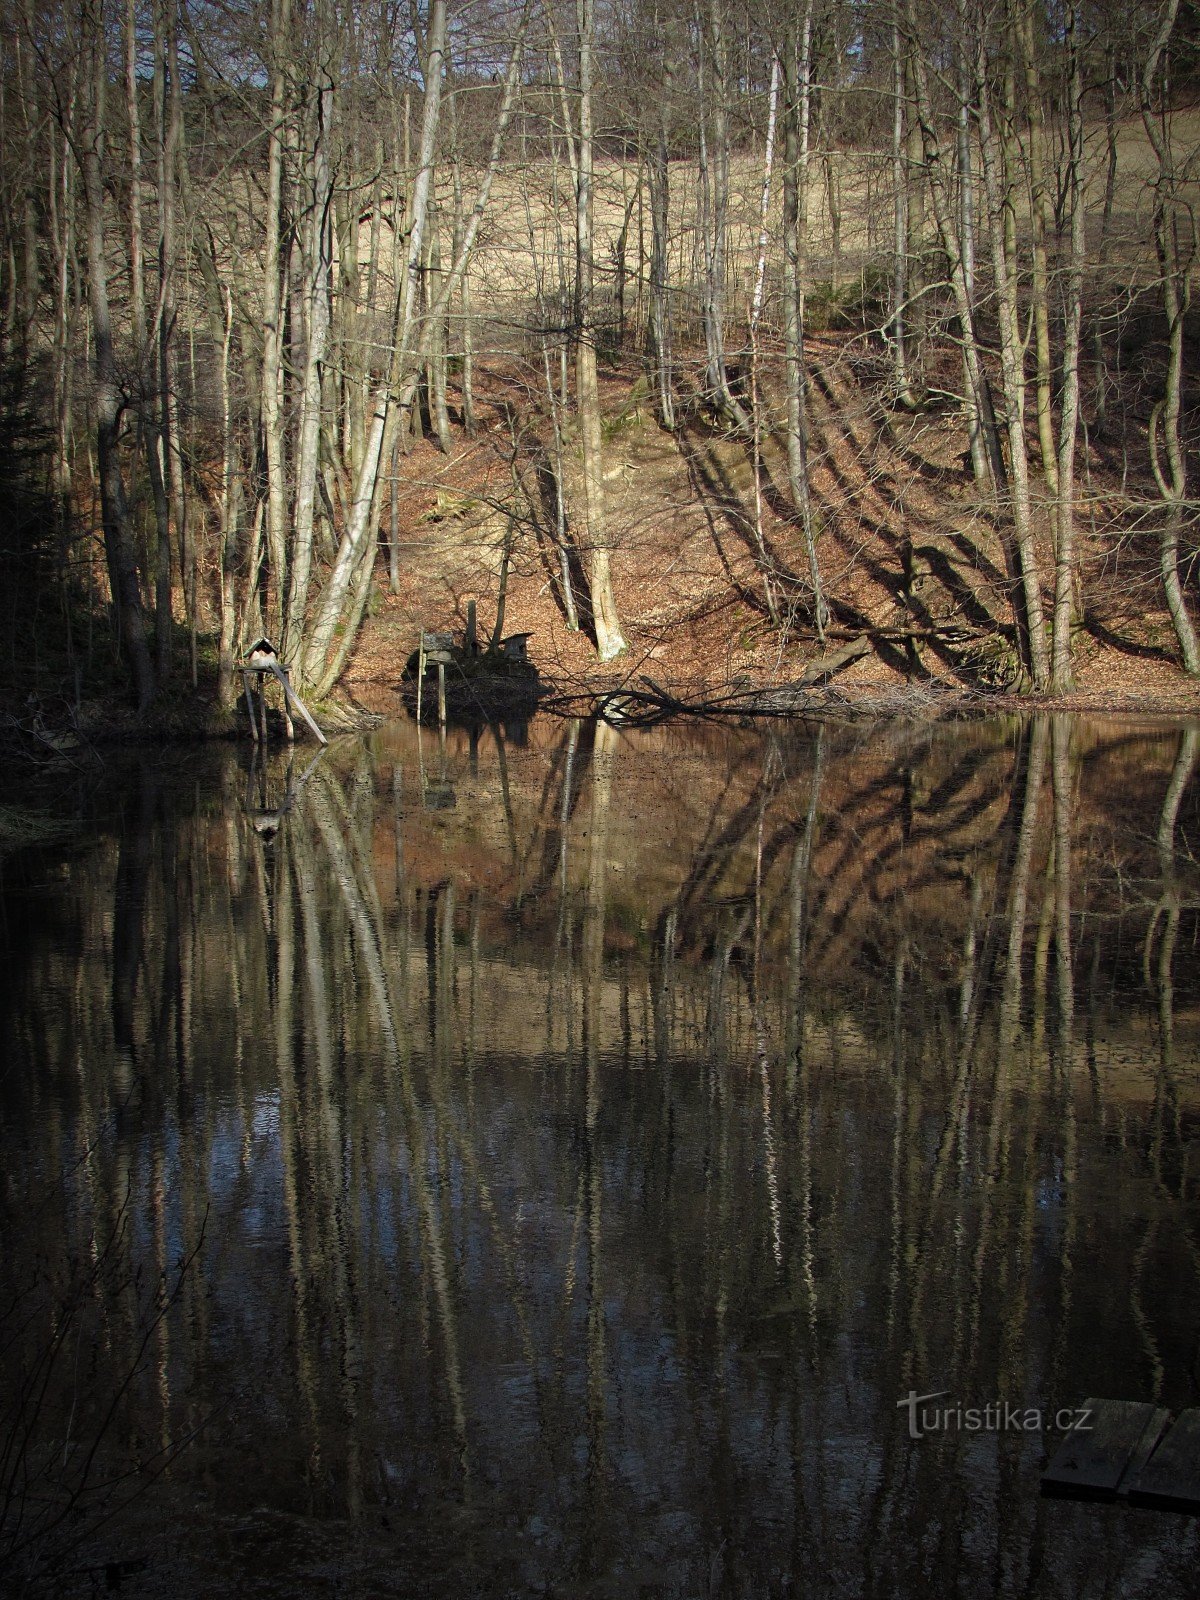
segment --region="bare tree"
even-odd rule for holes
[[[80,77],[80,114],[77,137],[86,208],[88,285],[95,353],[96,399],[96,436],[106,556],[114,608],[123,651],[130,669],[139,710],[145,710],[156,695],[157,681],[148,645],[125,485],[119,453],[119,432],[124,404],[117,371],[108,283],[105,182],[107,59],[104,0],[82,0],[79,17],[83,67]]]
[[[594,0],[576,0],[579,41],[578,95],[579,111],[576,206],[576,319],[577,323],[576,390],[580,430],[588,565],[588,583],[597,651],[602,662],[612,660],[626,648],[613,592],[604,502],[601,416],[598,378],[594,302],[593,182],[594,170],[593,91],[593,57],[595,38]]]
[[[1171,131],[1162,82],[1164,57],[1178,18],[1179,0],[1166,0],[1140,75],[1140,106],[1142,121],[1157,161],[1153,208],[1153,231],[1168,345],[1164,393],[1153,409],[1149,433],[1152,470],[1165,508],[1160,545],[1160,567],[1170,616],[1185,669],[1192,676],[1200,675],[1200,647],[1179,579],[1180,545],[1187,494],[1187,469],[1181,435],[1184,323],[1191,299],[1191,274],[1197,251],[1196,219],[1180,200]]]

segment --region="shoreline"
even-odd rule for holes
[[[1056,714],[1200,722],[1200,686],[1182,678],[1174,691],[1081,687],[1066,695],[1037,695],[998,690],[969,690],[934,680],[816,684],[748,680],[742,677],[706,682],[676,682],[610,673],[539,680],[536,696],[521,704],[478,696],[474,716],[460,705],[448,719],[451,725],[526,719],[536,715],[601,719],[632,725],[688,719],[744,723],[842,716],[858,721],[935,720],[1011,715]],[[242,705],[233,713],[218,713],[210,701],[200,697],[165,700],[143,717],[124,707],[63,707],[60,716],[46,715],[35,724],[11,721],[4,738],[16,773],[68,761],[115,746],[180,745],[249,739]],[[392,720],[415,720],[409,690],[376,681],[359,681],[316,709],[317,720],[331,739],[368,730]],[[422,723],[436,725],[436,706],[431,720],[428,706]],[[298,744],[310,738],[298,729]]]

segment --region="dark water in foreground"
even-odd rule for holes
[[[85,1594],[113,1561],[125,1594],[590,1595],[1187,1595],[1200,1557],[1194,1518],[1040,1500],[1036,1486],[1061,1411],[1094,1394],[1188,1406],[1200,1400],[1200,734],[1187,730],[1060,721],[965,727],[629,733],[551,722],[520,739],[452,734],[446,748],[404,726],[334,746],[306,773],[310,747],[250,775],[248,751],[141,753],[74,797],[85,826],[71,846],[4,862],[0,1028],[0,1559]],[[914,1440],[903,1398],[915,1390],[957,1413]],[[971,1428],[965,1410],[1008,1403],[1026,1426]]]

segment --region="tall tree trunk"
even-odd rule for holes
[[[236,452],[229,378],[230,354],[233,326],[232,292],[227,289],[226,296],[220,370],[220,388],[222,408],[222,464],[218,577],[219,585],[219,622],[217,702],[224,710],[231,710],[236,700],[234,677],[234,646],[237,623],[235,582],[238,511],[240,503],[240,486],[236,477]]]
[[[176,282],[178,271],[178,246],[176,226],[177,169],[182,158],[182,113],[179,80],[178,29],[174,0],[158,0],[155,7],[156,107],[159,207],[159,283],[156,325],[160,411],[158,427],[164,488],[173,516],[185,610],[191,632],[193,685],[195,681],[196,592],[195,554],[188,523],[178,392],[176,342]],[[169,607],[169,547],[159,547],[159,585],[165,565]],[[159,640],[159,653],[163,659],[163,642]]]
[[[908,237],[909,230],[908,179],[905,145],[905,62],[898,23],[894,19],[891,26],[893,114],[892,127],[893,226],[894,250],[892,285],[892,313],[888,329],[892,354],[893,382],[897,399],[904,407],[913,408],[916,403],[908,367],[906,325],[908,312],[909,278]]]
[[[57,158],[52,160],[49,199],[52,244],[55,260],[54,327],[52,348],[54,437],[52,477],[54,487],[60,558],[67,573],[72,473],[73,390],[71,380],[71,362],[75,325],[73,283],[79,280],[76,229],[76,129],[72,124],[78,108],[78,60],[72,64],[70,89],[67,100],[68,131],[51,147]],[[68,590],[73,586],[68,575]]]
[[[1001,363],[1003,378],[1011,476],[1010,503],[1021,579],[1028,669],[1035,691],[1043,692],[1050,681],[1044,610],[1033,527],[1025,421],[1025,395],[1024,348],[1018,320],[1016,265],[1009,253],[1007,220],[1013,202],[1000,173],[991,109],[991,93],[985,53],[981,43],[978,54],[976,83],[984,180],[987,202],[993,276],[998,305]]]
[[[126,0],[125,27],[125,85],[129,141],[130,305],[133,339],[137,354],[138,374],[143,392],[139,393],[138,418],[145,437],[147,466],[155,519],[155,642],[159,682],[164,682],[169,672],[172,622],[169,506],[164,470],[158,375],[158,331],[162,304],[156,300],[152,346],[147,318],[144,267],[144,236],[141,175],[141,123],[137,77],[136,0]],[[155,10],[155,85],[157,90],[161,39],[161,18]],[[156,93],[156,128],[159,121]]]
[[[1160,545],[1160,568],[1169,611],[1185,669],[1192,676],[1200,675],[1200,647],[1185,598],[1179,571],[1179,549],[1187,491],[1187,472],[1180,431],[1182,400],[1184,319],[1190,304],[1192,267],[1195,255],[1194,222],[1189,222],[1193,244],[1184,257],[1180,252],[1177,185],[1171,134],[1161,119],[1156,102],[1160,66],[1176,22],[1179,0],[1168,0],[1140,77],[1140,106],[1143,123],[1157,160],[1158,170],[1154,193],[1153,230],[1168,337],[1168,355],[1164,394],[1152,413],[1149,435],[1152,468],[1165,508]],[[1166,461],[1164,473],[1158,440],[1161,429]]]
[[[750,420],[729,386],[725,345],[725,316],[729,174],[729,153],[727,54],[721,0],[707,0],[707,30],[698,19],[698,44],[701,66],[700,165],[707,233],[704,243],[704,281],[703,314],[706,345],[706,387],[711,405],[748,438],[751,432]],[[704,82],[703,65],[707,55],[711,68],[711,86]],[[706,128],[706,107],[711,117],[711,147]]]
[[[103,0],[82,0],[81,21],[86,64],[81,92],[83,107],[80,130],[81,159],[87,219],[88,288],[95,346],[96,436],[106,557],[122,649],[131,673],[139,711],[144,711],[154,698],[157,685],[147,640],[125,488],[120,465],[118,439],[122,402],[114,351],[106,253],[104,176],[105,110],[107,70]]]
[[[955,43],[957,76],[957,116],[955,157],[958,181],[957,221],[965,298],[973,313],[977,303],[976,278],[976,188],[971,133],[971,112],[973,101],[968,40],[969,31],[964,0],[958,0],[958,18]],[[998,446],[993,457],[983,417],[990,404],[990,390],[983,396],[976,392],[977,379],[973,373],[964,343],[963,357],[969,444],[974,477],[977,484],[991,484],[998,490],[1003,483],[1003,467],[997,474]],[[973,327],[970,337],[973,342],[975,336]],[[987,381],[985,373],[983,383],[986,391]]]
[[[463,270],[460,295],[462,365],[461,370],[461,417],[463,430],[472,439],[477,431],[474,397],[474,335],[469,266]],[[457,96],[452,94],[450,101],[452,136],[453,218],[451,246],[451,259],[457,259],[461,250],[464,225],[462,176],[459,143]]]
[[[314,531],[323,408],[323,376],[331,319],[332,231],[332,173],[329,148],[335,111],[334,53],[337,40],[327,6],[320,6],[316,20],[319,36],[315,115],[312,148],[307,160],[308,220],[305,230],[303,294],[307,326],[296,458],[296,480],[288,588],[281,654],[290,663],[301,650],[314,555]]]
[[[787,466],[790,496],[799,516],[812,590],[811,614],[818,639],[823,644],[828,617],[816,546],[816,529],[809,482],[807,395],[804,343],[804,301],[806,286],[813,0],[805,0],[798,28],[794,22],[786,33],[783,56],[784,91],[783,240],[784,262],[783,306],[785,367]]]
[[[124,61],[126,104],[129,139],[129,163],[130,311],[133,335],[140,363],[144,358],[147,333],[144,266],[144,239],[141,172],[142,160],[141,145],[142,141],[137,72],[137,0],[125,0]]]
[[[263,278],[263,319],[261,416],[266,475],[266,541],[271,587],[264,604],[269,628],[277,629],[281,620],[286,580],[286,547],[287,495],[283,404],[283,304],[281,290],[281,243],[284,143],[286,134],[288,63],[291,22],[291,0],[271,0],[270,25],[270,114]]]
[[[764,537],[758,347],[759,326],[764,305],[769,234],[769,209],[775,154],[781,69],[779,54],[772,51],[772,70],[768,95],[768,115],[764,152],[755,274],[749,315],[751,436],[754,478],[755,537],[767,611],[773,626],[780,627],[781,619],[776,593],[776,573]]]
[[[577,0],[579,39],[579,127],[576,219],[577,237],[577,313],[576,392],[580,424],[589,585],[596,645],[601,661],[610,661],[626,649],[613,592],[604,502],[601,421],[593,296],[593,160],[594,154],[592,92],[594,33],[594,0]]]
[[[579,632],[579,620],[574,594],[563,487],[565,479],[565,458],[563,434],[563,401],[554,379],[550,353],[549,325],[550,311],[546,288],[546,274],[539,249],[528,185],[523,185],[522,190],[530,255],[533,266],[544,384],[553,440],[553,457],[538,463],[542,501],[549,494],[553,497],[554,541],[558,557],[560,593],[569,631]],[[565,266],[561,229],[556,229],[556,297],[560,313],[565,310]],[[551,144],[552,180],[552,198],[557,199],[558,139]],[[558,329],[559,343],[566,344],[567,332],[564,324]]]
[[[1106,147],[1105,188],[1096,261],[1095,308],[1091,317],[1091,338],[1094,430],[1100,438],[1106,433],[1108,419],[1106,355],[1103,334],[1103,308],[1107,287],[1107,269],[1111,250],[1112,228],[1118,166],[1116,76],[1117,71],[1115,47],[1110,43],[1106,51],[1104,79],[1104,108]]]
[[[427,371],[431,418],[440,448],[445,455],[453,453],[453,439],[447,400],[447,315],[443,311],[433,322]],[[431,303],[440,300],[442,272],[438,208],[433,204],[429,229],[426,279],[427,293]]]
[[[1062,390],[1056,482],[1057,501],[1056,516],[1055,593],[1053,620],[1051,690],[1062,695],[1073,687],[1070,641],[1075,599],[1075,460],[1080,404],[1080,367],[1085,234],[1083,86],[1078,5],[1068,0],[1066,15],[1066,44],[1068,60],[1068,142],[1067,197],[1070,209],[1070,249],[1066,283]]]
[[[672,362],[672,323],[670,293],[669,236],[669,201],[670,193],[668,127],[673,80],[669,43],[661,33],[663,23],[656,8],[653,19],[654,37],[662,39],[664,47],[659,62],[663,80],[658,100],[653,143],[648,164],[651,218],[650,294],[648,320],[656,399],[660,422],[665,429],[673,430],[676,422]]]
[[[21,203],[23,245],[21,279],[21,346],[23,355],[31,352],[37,327],[41,292],[40,243],[41,234],[37,198],[40,176],[38,153],[41,145],[41,114],[39,88],[39,67],[33,45],[35,36],[33,0],[24,0],[21,24],[17,27],[16,61],[24,150],[24,178]]]
[[[998,490],[1004,486],[1005,472],[989,383],[984,368],[976,333],[975,308],[967,257],[953,219],[946,162],[935,122],[924,49],[917,22],[915,0],[905,0],[905,20],[912,70],[915,107],[920,125],[927,185],[942,250],[946,258],[959,327],[967,392],[967,417],[977,478],[989,475]]]
[[[1031,0],[1017,0],[1010,23],[1020,47],[1025,86],[1028,127],[1028,162],[1032,232],[1032,276],[1031,291],[1036,361],[1036,407],[1039,443],[1044,476],[1051,497],[1058,493],[1058,476],[1053,421],[1047,241],[1053,229],[1054,221],[1046,174],[1046,147],[1045,116]]]

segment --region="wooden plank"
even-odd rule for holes
[[[1169,1412],[1150,1403],[1090,1398],[1083,1404],[1079,1421],[1063,1441],[1040,1481],[1045,1494],[1110,1499],[1125,1491],[1123,1483],[1131,1469],[1147,1459],[1169,1421]]]
[[[303,718],[322,747],[328,743],[325,736],[290,683],[290,669],[277,664],[272,669],[282,685],[285,696],[285,705],[293,705]],[[288,722],[288,738],[292,739],[292,729],[289,717]]]
[[[1152,1456],[1170,1425],[1170,1412],[1163,1408],[1156,1408],[1151,1423],[1147,1426],[1139,1443],[1130,1459],[1127,1469],[1118,1487],[1118,1494],[1123,1497],[1129,1495],[1138,1475]]]
[[[243,685],[248,712],[251,733],[253,741],[256,745],[259,741],[255,704],[250,682],[250,672],[243,669],[242,674]]]
[[[1181,1414],[1144,1465],[1132,1476],[1128,1492],[1131,1502],[1155,1505],[1182,1510],[1200,1510],[1200,1409],[1190,1408]]]

